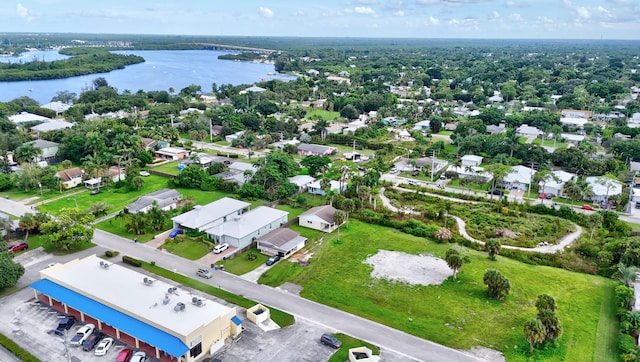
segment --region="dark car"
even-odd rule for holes
[[[73,316],[67,316],[63,318],[62,318],[56,328],[55,333],[56,335],[63,336],[65,332],[69,330],[75,323],[77,319]]]
[[[169,238],[173,238],[177,237],[177,235],[185,233],[184,232],[184,231],[180,229],[175,229],[169,234]]]
[[[496,189],[488,191],[488,194],[491,194],[500,196],[504,195],[504,191]]]
[[[95,189],[91,191],[90,194],[93,195],[100,194],[102,192],[101,189]]]
[[[278,255],[274,255],[270,257],[269,258],[265,264],[268,266],[270,266],[274,264],[280,260],[280,256]]]
[[[325,345],[327,345],[336,349],[338,349],[342,346],[342,342],[334,336],[333,335],[328,333],[324,333],[320,338],[320,342]]]
[[[10,246],[9,245],[8,251],[11,252],[17,252],[28,249],[29,247],[27,243],[23,242],[22,243],[14,244]]]
[[[84,351],[91,351],[100,341],[104,336],[104,333],[97,331],[93,330],[95,331],[83,342],[82,346]]]

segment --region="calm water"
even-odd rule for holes
[[[211,92],[213,82],[219,86],[223,84],[253,84],[262,80],[277,79],[287,81],[295,78],[287,75],[268,75],[274,72],[274,66],[269,64],[230,61],[217,59],[218,56],[228,52],[200,50],[170,51],[163,50],[159,51],[122,51],[117,53],[138,55],[144,57],[146,62],[110,72],[55,80],[11,82],[0,82],[0,101],[6,102],[22,96],[28,96],[43,104],[51,101],[58,91],[66,90],[78,94],[85,88],[90,86],[95,78],[103,77],[120,92],[127,90],[135,93],[139,90],[149,91],[154,90],[168,90],[172,88],[177,92],[181,89],[192,84],[200,85],[204,93]],[[66,58],[55,51],[39,51],[24,54],[19,57],[0,57],[0,62],[30,61],[36,59],[49,61]]]

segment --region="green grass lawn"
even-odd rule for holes
[[[174,175],[178,175],[180,171],[178,170],[178,166],[181,161],[174,161],[166,163],[157,166],[153,166],[149,168],[160,172],[164,172],[168,174]]]
[[[554,140],[545,140],[544,145],[544,146],[560,148],[564,148],[568,147],[566,142],[556,141],[554,144]],[[540,138],[536,138],[531,144],[542,145],[542,141]]]
[[[163,249],[187,259],[192,260],[197,260],[204,256],[212,250],[213,244],[203,239],[203,237],[192,238],[183,234],[172,240],[170,239],[162,245]]]
[[[260,266],[264,264],[269,257],[266,255],[260,253],[256,247],[253,247],[243,252],[231,259],[225,260],[217,263],[219,266],[220,264],[224,265],[224,270],[236,275],[241,275],[251,271]],[[247,256],[249,253],[252,253],[257,257],[253,260],[249,260]]]
[[[411,254],[431,254],[442,257],[451,245],[438,244],[391,229],[352,220],[349,228],[342,228],[340,242],[335,232],[325,236],[321,247],[317,248],[309,266],[303,268],[294,263],[281,263],[270,270],[267,277],[261,277],[260,282],[275,286],[287,281],[303,286],[302,296],[454,348],[467,349],[479,345],[503,351],[507,361],[594,361],[597,338],[613,338],[607,326],[614,322],[615,314],[608,308],[601,310],[602,303],[607,302],[605,292],[613,287],[614,281],[601,277],[576,273],[554,268],[524,264],[507,258],[498,257],[498,261],[490,261],[485,254],[471,250],[463,250],[472,260],[460,271],[457,282],[449,279],[439,286],[417,286],[371,278],[372,267],[363,263],[366,258],[381,249],[405,252]],[[554,297],[558,305],[558,315],[564,330],[557,347],[535,352],[533,357],[528,355],[528,342],[524,339],[522,330],[524,322],[536,316],[534,303],[538,294],[547,293]],[[482,280],[485,270],[490,268],[497,269],[511,281],[511,294],[503,301],[490,300]],[[606,347],[603,356],[612,353]]]
[[[315,110],[306,114],[305,117],[306,119],[310,119],[314,118],[318,116],[323,119],[328,121],[332,121],[335,119],[340,117],[340,113],[338,112],[332,112],[324,110]]]

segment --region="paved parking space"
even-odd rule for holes
[[[38,305],[28,301],[34,299],[33,290],[26,288],[8,297],[4,298],[0,301],[0,331],[11,338],[20,345],[42,361],[49,362],[67,362],[71,361],[94,362],[114,361],[119,351],[124,348],[124,344],[117,342],[110,349],[105,356],[95,356],[94,352],[84,352],[81,347],[72,347],[65,343],[63,337],[56,336],[53,332],[59,322],[59,313],[49,308]],[[69,331],[68,340],[82,324],[76,323]]]

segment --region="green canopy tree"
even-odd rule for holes
[[[489,297],[495,299],[499,300],[503,300],[509,293],[511,287],[508,279],[502,275],[499,271],[490,269],[485,272],[483,279],[484,284],[488,286],[488,291]]]
[[[496,260],[496,256],[500,253],[501,248],[501,244],[499,240],[495,239],[489,239],[485,244],[485,249],[488,253],[488,256],[490,260]]]
[[[21,264],[13,260],[9,253],[4,252],[0,252],[0,289],[8,288],[15,286],[20,277],[24,274],[25,269]],[[0,242],[2,250],[7,250],[6,244],[4,242]]]
[[[48,241],[54,246],[62,250],[69,250],[78,244],[91,241],[94,232],[94,228],[92,224],[94,217],[89,213],[84,212],[77,208],[63,208],[56,219],[47,221],[41,225],[41,232],[46,235]]]
[[[22,215],[22,216],[19,220],[19,228],[25,231],[25,241],[28,239],[29,233],[38,227],[38,223],[33,214],[29,213],[26,213]]]

